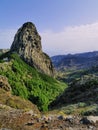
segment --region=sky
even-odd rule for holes
[[[71,54],[78,53],[79,53],[91,51],[98,51],[98,0],[1,0],[0,3],[0,48],[10,48],[14,38],[14,36],[17,31],[22,25],[24,23],[29,21],[34,23],[42,39],[42,45],[43,51],[50,55],[50,56],[57,55],[66,54],[73,53]]]

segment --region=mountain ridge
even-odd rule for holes
[[[98,65],[98,51],[94,51],[92,52],[79,53],[73,54],[63,55],[59,55],[51,57],[53,63],[56,69],[60,70],[63,69],[63,70],[66,69],[73,69],[71,68],[75,67],[75,69],[84,69],[89,68],[95,65]]]

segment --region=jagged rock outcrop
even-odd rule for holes
[[[54,69],[51,61],[48,55],[46,54],[42,51],[41,38],[36,29],[35,25],[33,23],[29,22],[28,22],[24,24],[23,25],[19,30],[18,30],[16,34],[10,50],[13,52],[17,52],[24,60],[32,66],[33,66],[39,70],[41,72],[49,75],[52,76],[54,75]]]
[[[1,54],[5,53],[9,51],[9,49],[0,49],[0,54]]]
[[[11,91],[11,88],[6,77],[0,75],[0,88],[1,88],[7,91]]]

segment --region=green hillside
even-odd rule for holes
[[[1,56],[0,57],[0,75],[3,75],[7,77],[12,89],[12,94],[15,95],[20,96],[26,99],[28,99],[37,105],[40,110],[44,111],[48,110],[48,106],[59,94],[63,92],[63,91],[67,86],[67,85],[58,81],[53,78],[39,72],[34,68],[25,63],[17,54],[8,52],[9,53],[6,53]]]

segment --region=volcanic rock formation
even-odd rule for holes
[[[24,24],[23,25],[17,32],[14,38],[14,41],[13,42],[10,50],[13,52],[17,52],[21,57],[24,60],[29,64],[32,66],[33,66],[41,72],[46,74],[50,76],[54,76],[54,69],[51,61],[48,55],[46,54],[42,51],[41,38],[36,29],[35,25],[33,23],[29,22],[28,22]]]

